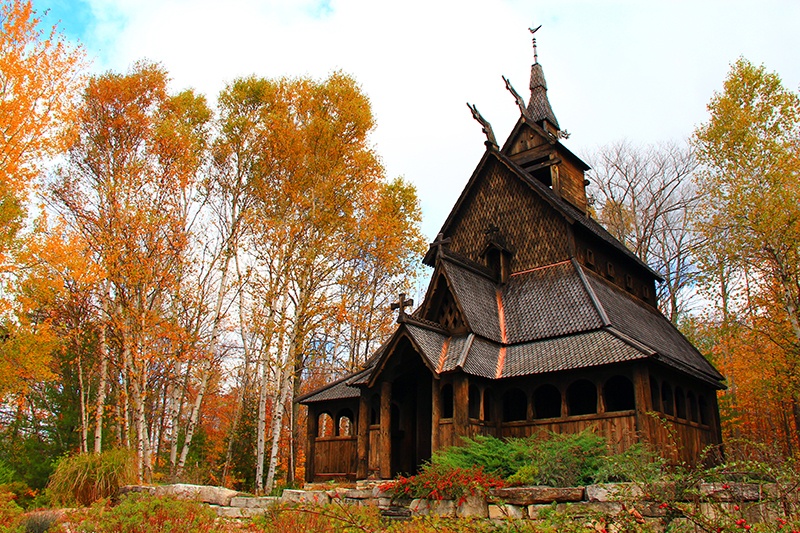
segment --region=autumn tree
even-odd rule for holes
[[[699,226],[708,244],[703,251],[703,271],[706,286],[721,296],[719,324],[728,329],[734,321],[748,333],[749,346],[742,344],[727,355],[738,396],[758,409],[759,399],[770,402],[772,412],[783,411],[791,414],[786,444],[796,446],[800,427],[800,148],[800,96],[783,86],[778,75],[741,58],[733,64],[722,91],[714,95],[708,106],[711,117],[694,132],[698,158],[703,167],[697,181],[702,202]],[[765,390],[779,393],[779,398],[760,394]]]
[[[123,399],[129,396],[141,476],[148,477],[152,462],[146,406],[152,370],[158,367],[160,356],[174,356],[174,351],[164,340],[180,338],[184,332],[165,316],[176,298],[189,245],[188,229],[191,193],[204,157],[210,113],[204,99],[190,91],[169,94],[167,74],[160,66],[148,63],[139,63],[126,75],[110,73],[92,78],[84,94],[78,118],[78,132],[69,149],[69,162],[62,167],[52,189],[54,205],[86,239],[109,285],[102,297],[109,299],[102,307],[108,316],[104,317],[118,353],[124,386]]]
[[[40,28],[42,22],[36,15],[31,1],[17,0],[4,0],[0,5],[0,133],[0,240],[0,254],[18,230],[24,216],[27,196],[43,162],[64,146],[64,127],[70,123],[81,78],[84,56],[82,49],[70,46],[54,27],[45,34]]]
[[[692,285],[695,272],[693,252],[700,240],[690,224],[698,201],[692,177],[697,165],[691,147],[670,143],[638,147],[624,141],[600,148],[589,160],[593,168],[590,175],[598,219],[611,233],[664,278],[664,283],[660,285],[658,297],[660,308],[672,322],[676,323],[687,310],[688,298],[687,289]]]

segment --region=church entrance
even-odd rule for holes
[[[392,387],[391,418],[391,476],[402,474],[410,475],[417,473],[420,465],[431,458],[432,390],[432,377],[430,371],[421,360],[420,356],[406,340],[401,357],[396,357],[392,372],[394,376]]]

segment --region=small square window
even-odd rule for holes
[[[626,274],[625,279],[626,284],[626,288],[629,290],[633,290],[633,279],[632,275],[628,274]]]
[[[595,260],[593,251],[591,249],[587,249],[586,252],[586,263],[590,266],[594,266],[595,264]]]
[[[606,270],[608,277],[613,278],[615,277],[615,268],[613,263],[609,262],[608,261],[606,268]]]

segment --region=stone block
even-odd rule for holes
[[[623,505],[618,502],[592,502],[580,501],[582,502],[560,503],[555,505],[537,504],[528,505],[528,516],[533,519],[539,519],[542,512],[548,513],[553,511],[573,517],[578,517],[593,516],[599,514],[614,515],[620,513],[623,509]]]
[[[527,508],[528,507],[510,504],[488,504],[488,514],[490,519],[522,519],[527,518]]]
[[[249,508],[267,508],[276,504],[281,500],[277,497],[272,497],[268,496],[264,497],[248,497],[239,496],[231,498],[230,507]]]
[[[229,506],[232,499],[240,494],[236,491],[222,487],[185,484],[173,484],[169,485],[156,486],[154,495],[158,497],[169,496],[173,497],[177,499],[197,501],[220,506]]]
[[[439,500],[415,499],[410,502],[408,507],[412,516],[425,516],[430,515],[452,517],[456,516],[456,506],[454,500]]]
[[[632,483],[618,483],[614,484],[603,484],[589,485],[585,487],[585,497],[587,501],[612,502],[639,500],[643,498],[643,491],[640,485]]]
[[[212,506],[212,509],[216,512],[217,516],[224,518],[241,518],[245,515],[242,514],[243,509],[238,507],[216,506]]]
[[[368,499],[373,497],[373,492],[370,488],[369,490],[365,489],[350,489],[345,492],[343,496],[350,499]]]
[[[758,501],[761,496],[760,485],[753,483],[735,483],[702,483],[697,487],[701,496],[709,500],[721,502],[741,502]]]
[[[151,495],[155,495],[156,486],[138,485],[126,485],[118,488],[118,495],[120,496],[128,494],[137,493],[142,493]]]
[[[285,489],[282,494],[281,499],[286,502],[294,503],[322,505],[326,505],[330,503],[330,496],[324,491],[307,491],[292,489]]]
[[[456,512],[456,517],[471,517],[484,518],[488,517],[488,505],[486,500],[483,496],[471,495],[466,498],[457,505]]]
[[[511,487],[507,488],[493,489],[490,494],[493,500],[516,505],[546,504],[555,502],[559,503],[566,502],[576,502],[584,500],[584,487],[570,487],[564,488],[540,486],[531,486],[529,487]]]

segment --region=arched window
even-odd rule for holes
[[[567,389],[567,396],[568,414],[572,416],[589,414],[593,414],[597,412],[597,390],[595,385],[591,382],[584,379],[573,382]]]
[[[698,422],[699,420],[697,405],[697,401],[694,392],[690,391],[687,394],[688,419],[694,422]]]
[[[700,423],[705,425],[709,424],[710,418],[709,414],[708,405],[705,399],[705,395],[699,395],[698,399],[698,403],[700,419]]]
[[[560,391],[553,384],[546,384],[537,388],[534,393],[534,415],[536,419],[557,418],[561,416],[561,406],[562,400]]]
[[[442,386],[440,391],[441,411],[441,418],[453,418],[454,406],[453,407],[454,400],[453,389],[452,384],[447,383]]]
[[[326,438],[327,437],[333,437],[335,434],[334,422],[332,417],[328,412],[324,412],[319,415],[318,420],[318,431],[317,433],[318,437]]]
[[[469,418],[478,419],[480,418],[480,404],[481,396],[480,391],[477,386],[473,385],[469,385],[468,404],[468,414]]]
[[[371,425],[376,425],[380,423],[380,394],[373,394],[371,399],[370,422]]]
[[[488,422],[493,420],[494,398],[493,392],[489,388],[485,388],[483,395],[483,420]]]
[[[674,405],[672,389],[668,383],[664,382],[661,388],[661,401],[664,414],[673,415],[674,413]]]
[[[611,378],[605,382],[603,389],[603,395],[605,403],[605,408],[607,412],[615,412],[635,409],[635,403],[634,388],[632,382],[625,376],[618,375]]]
[[[342,409],[337,415],[336,436],[352,436],[353,422],[353,412],[349,409]]]
[[[650,387],[650,391],[652,406],[653,411],[661,411],[661,398],[660,389],[657,380],[651,375],[649,379]]]
[[[503,422],[522,421],[527,420],[527,396],[523,391],[517,388],[512,388],[505,392],[503,396]]]
[[[675,395],[676,417],[683,419],[687,419],[686,404],[686,397],[684,391],[681,387],[675,387]]]

